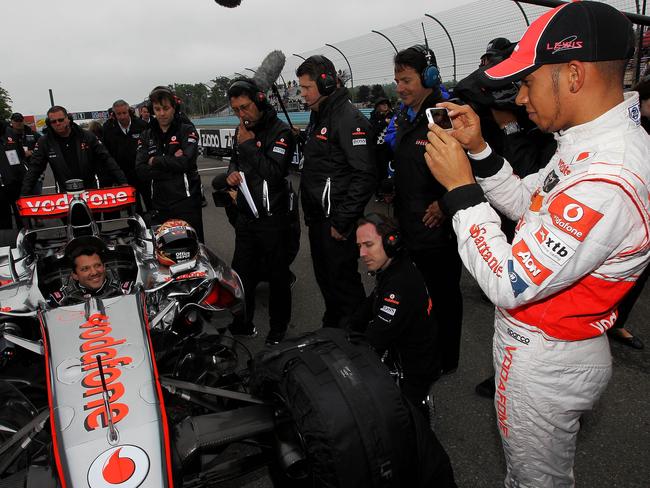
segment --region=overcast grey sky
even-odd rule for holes
[[[53,89],[56,103],[66,106],[70,111],[87,111],[105,109],[117,98],[123,98],[132,104],[140,102],[154,86],[160,84],[205,82],[219,75],[229,75],[246,67],[256,67],[271,49],[280,49],[288,56],[368,33],[372,29],[380,30],[406,21],[468,3],[472,0],[274,0],[243,0],[240,8],[226,9],[209,0],[29,0],[3,2],[0,83],[11,94],[13,110],[28,114],[43,114],[49,106],[48,87]]]

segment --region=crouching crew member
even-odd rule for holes
[[[349,328],[364,333],[367,340],[392,370],[400,373],[400,386],[405,396],[415,405],[422,408],[430,388],[438,373],[440,360],[436,347],[437,325],[431,313],[431,301],[423,277],[410,259],[405,249],[397,226],[394,220],[379,214],[369,214],[359,220],[356,235],[360,256],[370,273],[376,277],[376,287],[350,319]]]
[[[198,136],[194,127],[181,121],[176,113],[177,103],[172,91],[166,87],[156,87],[150,94],[149,98],[156,117],[150,121],[150,127],[141,134],[136,157],[136,172],[139,179],[150,184],[152,208],[151,219],[152,224],[161,224],[169,219],[182,219],[188,222],[196,231],[200,241],[204,241],[203,230],[201,196],[201,184],[197,167],[198,147]]]
[[[275,345],[283,339],[291,316],[291,301],[289,260],[289,248],[291,234],[289,219],[289,193],[286,178],[295,147],[292,132],[286,124],[278,119],[276,112],[268,102],[263,92],[249,78],[235,81],[227,91],[232,109],[240,120],[226,182],[232,187],[238,186],[236,202],[239,213],[235,224],[236,240],[232,267],[240,275],[245,290],[246,304],[246,319],[236,319],[230,327],[233,334],[253,336],[257,333],[253,321],[255,306],[255,289],[260,280],[262,271],[267,271],[270,291],[269,300],[269,331],[266,341],[267,345]]]

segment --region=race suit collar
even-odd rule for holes
[[[603,136],[609,135],[620,132],[629,126],[639,126],[641,121],[639,102],[639,97],[637,92],[629,92],[624,94],[624,101],[609,110],[593,120],[556,133],[555,137],[559,145],[572,145],[585,140],[593,140]]]

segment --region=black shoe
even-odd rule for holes
[[[494,398],[496,392],[495,383],[494,377],[491,376],[477,385],[476,384],[475,391],[479,396],[487,398]]]
[[[635,349],[640,350],[644,349],[644,343],[636,336],[635,336],[627,329],[616,328],[614,329],[609,329],[607,333],[610,339],[632,348]],[[625,329],[631,335],[626,337],[620,331]]]
[[[283,332],[285,331],[279,332],[271,331],[267,336],[265,342],[266,346],[273,346],[278,344],[284,339],[286,332]]]
[[[233,323],[228,327],[230,332],[234,335],[252,338],[257,336],[257,331],[254,325],[250,324],[240,323]]]

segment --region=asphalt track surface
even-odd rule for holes
[[[647,348],[640,352],[616,343],[611,344],[614,367],[610,384],[594,411],[584,417],[577,447],[575,468],[576,486],[592,488],[650,488],[650,330],[647,326],[647,319],[650,315],[650,293],[647,286],[630,317],[628,326],[646,340]],[[450,456],[458,486],[475,488],[503,486],[505,465],[492,402],[475,394],[473,387],[492,373],[491,354],[493,323],[493,306],[482,299],[479,288],[469,274],[464,272],[462,279],[464,313],[460,365],[456,373],[441,378],[434,386],[436,406],[436,434]],[[298,279],[293,291],[293,312],[289,335],[297,335],[318,328],[324,305],[313,274],[306,230],[303,226],[300,251],[292,267]],[[203,210],[206,244],[227,262],[231,261],[234,248],[234,232],[221,208],[216,208],[212,202],[210,181],[219,171],[224,171],[228,161],[200,158],[199,165],[208,203]],[[244,340],[253,353],[262,348],[268,325],[268,289],[264,283],[257,288],[258,297],[255,320],[259,333],[258,337]],[[219,486],[257,488],[271,486],[265,470],[261,469],[247,476]],[[386,212],[387,206],[370,202],[371,210]],[[371,279],[365,277],[366,290],[372,289]],[[294,188],[298,188],[298,176],[292,175]]]

